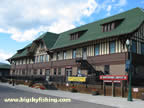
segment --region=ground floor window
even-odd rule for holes
[[[54,67],[54,75],[56,75],[57,71],[56,67],[55,69]]]
[[[58,75],[61,75],[61,68],[58,68]]]
[[[37,70],[35,68],[33,71],[34,76],[35,75],[37,74]]]
[[[42,75],[42,69],[40,69],[40,75]]]
[[[109,74],[110,69],[109,66],[110,65],[105,65],[104,68],[104,73],[105,75]]]
[[[77,76],[81,76],[81,69],[79,67],[77,71]]]
[[[66,75],[67,76],[72,76],[72,68],[67,68],[65,69]]]

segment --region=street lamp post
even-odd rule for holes
[[[132,44],[131,41],[127,39],[126,41],[126,45],[128,50],[128,59],[130,63],[129,64],[128,74],[129,78],[129,84],[128,88],[129,86],[128,95],[128,101],[132,101],[132,71],[131,67],[132,63],[132,49],[131,51],[132,46],[131,48]]]

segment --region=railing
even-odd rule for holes
[[[86,80],[86,84],[91,84],[96,85],[94,84],[98,85],[102,83],[102,82],[99,78],[99,76],[87,76]]]
[[[66,82],[66,77],[64,76],[50,76],[50,80],[48,81],[54,82],[58,82],[62,83]]]

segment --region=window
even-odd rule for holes
[[[60,53],[58,52],[57,52],[57,59],[58,61],[60,57]]]
[[[46,69],[46,76],[50,76],[50,69]]]
[[[40,69],[40,75],[42,75],[42,69]]]
[[[46,62],[50,61],[49,60],[49,56],[48,55],[44,56],[46,57]]]
[[[137,52],[137,45],[136,41],[133,40],[132,43],[132,52],[135,53]]]
[[[58,68],[58,75],[61,75],[61,68]]]
[[[44,55],[41,55],[40,58],[40,62],[43,62],[44,60]]]
[[[81,36],[88,30],[81,30],[83,31],[78,31],[70,34],[70,40],[76,40],[80,38],[80,36]]]
[[[77,76],[81,77],[81,71],[79,67],[77,71]]]
[[[102,31],[104,32],[108,32],[114,29],[121,24],[121,22],[125,19],[119,19],[109,22],[107,22],[103,24],[101,24],[102,26]]]
[[[99,55],[99,54],[100,50],[99,52],[100,48],[100,46],[101,45],[97,44],[95,46],[95,56]]]
[[[109,74],[109,65],[105,65],[104,68],[104,72],[105,76],[107,74]]]
[[[141,43],[141,54],[144,55],[144,43]]]
[[[85,48],[87,47],[83,48],[82,53],[82,55],[83,59],[87,59],[87,48]]]
[[[64,51],[63,54],[63,59],[66,59],[66,51]]]
[[[54,75],[56,75],[57,71],[56,67],[55,69],[54,67]]]
[[[34,76],[35,75],[37,74],[37,70],[35,68],[33,71]]]
[[[25,75],[25,70],[22,70],[22,75]]]
[[[110,47],[109,51],[110,49],[110,54],[115,53],[115,41],[111,41],[110,44],[110,45],[109,49]]]
[[[23,64],[23,58],[21,61],[21,64]]]
[[[42,42],[40,45],[40,48],[44,48],[44,44]]]
[[[73,49],[72,56],[72,58],[76,58],[76,49]]]
[[[70,40],[76,40],[80,37],[79,34],[80,33],[73,33],[72,35],[71,33]]]
[[[39,61],[39,56],[36,56],[36,63],[40,62]]]

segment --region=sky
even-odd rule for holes
[[[3,62],[8,63],[6,60],[16,53],[18,49],[20,49],[30,43],[39,36],[43,33],[49,31],[49,32],[60,33],[82,25],[86,24],[114,15],[137,7],[144,8],[144,1],[142,0],[0,0],[0,62]]]

